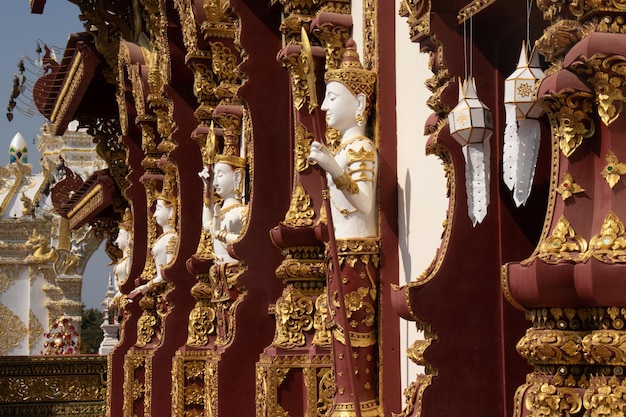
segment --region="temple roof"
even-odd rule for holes
[[[76,33],[70,35],[61,63],[56,61],[51,50],[47,49],[43,59],[45,75],[37,80],[33,89],[33,99],[40,113],[51,122],[50,133],[54,135],[62,135],[70,122],[81,117],[86,118],[116,116],[117,110],[115,99],[115,87],[107,82],[102,75],[103,60],[92,43],[93,39],[92,35],[85,33]]]

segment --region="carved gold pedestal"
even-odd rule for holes
[[[136,350],[132,350],[127,353],[124,363],[124,390],[123,417],[132,417],[151,416],[152,378],[152,361],[153,351]]]
[[[257,417],[298,416],[310,417],[325,416],[332,403],[334,387],[331,356],[327,354],[311,355],[284,355],[276,356],[263,354],[257,364]],[[305,394],[299,397],[304,402],[301,409],[294,409],[293,403],[290,407],[285,404],[285,396],[294,389]]]
[[[192,416],[218,416],[218,377],[219,355],[209,351],[178,351],[174,359],[172,372],[173,376],[173,416],[187,417]]]
[[[518,352],[534,366],[534,372],[528,375],[526,383],[518,388],[515,398],[515,416],[535,415],[552,416],[572,415],[584,412],[585,416],[621,416],[626,408],[626,380],[623,375],[626,364],[626,332],[624,328],[626,309],[614,307],[604,308],[592,308],[568,309],[556,308],[531,310],[529,315],[534,325],[519,342],[517,346]]]

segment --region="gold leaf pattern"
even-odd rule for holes
[[[556,190],[561,196],[564,201],[571,197],[575,194],[580,193],[585,191],[584,188],[575,182],[571,174],[567,170],[563,175],[561,182]]]
[[[551,236],[541,243],[538,257],[544,261],[550,263],[557,263],[565,261],[577,261],[581,254],[586,252],[588,245],[585,239],[577,235],[565,216],[561,216],[555,226]]]
[[[626,164],[620,163],[616,156],[613,152],[609,150],[606,157],[606,164],[602,172],[602,175],[610,186],[612,189],[617,183],[621,179],[621,175],[626,174]]]
[[[3,337],[0,337],[0,355],[3,356],[8,354],[17,346],[27,333],[28,330],[26,326],[15,313],[6,306],[0,303],[0,333]]]
[[[600,233],[592,237],[589,244],[589,250],[584,257],[586,259],[593,257],[603,262],[609,263],[626,262],[626,231],[624,225],[618,217],[613,212],[609,212],[603,222]]]

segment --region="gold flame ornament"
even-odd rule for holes
[[[538,119],[545,111],[536,101],[534,95],[536,85],[543,79],[544,74],[540,67],[537,52],[532,53],[530,64],[526,52],[526,44],[523,42],[516,70],[505,80],[504,91],[504,99],[506,122],[503,151],[503,179],[506,186],[512,191],[514,200],[517,206],[525,204],[531,192],[541,138],[541,128]]]
[[[466,188],[467,194],[468,214],[474,226],[482,221],[486,215],[490,199],[489,189],[490,177],[490,138],[493,132],[493,125],[492,114],[489,108],[480,101],[477,95],[474,77],[470,77],[459,84],[459,104],[448,114],[448,119],[451,135],[462,147],[465,160]]]

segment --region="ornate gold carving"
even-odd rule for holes
[[[173,409],[172,416],[177,417],[202,416],[211,416],[218,415],[218,397],[217,393],[218,381],[218,370],[217,363],[219,359],[214,352],[200,351],[178,351],[174,359],[172,375],[173,375]]]
[[[246,294],[245,288],[238,282],[238,278],[244,273],[247,267],[244,263],[234,262],[233,263],[215,264],[210,268],[209,275],[211,283],[212,293],[211,301],[216,313],[216,331],[215,346],[229,346],[234,338],[235,326],[235,314],[239,304],[242,302]]]
[[[392,413],[392,417],[421,417],[423,395],[425,390],[431,385],[432,381],[433,375],[425,375],[421,374],[417,376],[416,381],[412,382],[404,391],[405,402],[404,407],[401,413]]]
[[[324,260],[323,248],[316,246],[302,246],[300,247],[290,247],[285,250],[285,258],[278,268],[276,268],[276,276],[281,279],[286,283],[292,282],[313,281],[317,281],[317,284],[314,282],[306,286],[313,290],[317,287],[318,291],[324,287],[324,283],[326,278],[326,264]]]
[[[3,334],[0,338],[0,355],[3,356],[9,354],[14,348],[18,346],[23,339],[27,336],[28,332],[27,326],[22,321],[19,316],[18,316],[6,306],[0,302],[0,334]]]
[[[580,193],[585,191],[584,188],[575,182],[571,174],[567,170],[563,175],[563,176],[559,185],[556,190],[561,196],[564,201],[571,197],[575,194]]]
[[[622,263],[626,262],[626,231],[624,225],[620,219],[611,210],[605,218],[602,225],[600,233],[592,237],[589,244],[589,249],[583,258],[593,257],[601,262],[610,263]]]
[[[29,309],[28,332],[28,338],[29,336],[28,345],[28,350],[30,354],[34,353],[33,349],[42,337],[44,333],[44,329],[41,323],[37,317],[31,309]]]
[[[626,365],[626,331],[622,330],[603,329],[596,330],[586,335],[582,341],[587,361],[592,364],[599,364],[622,365]]]
[[[121,39],[136,41],[141,33],[143,21],[138,17],[143,14],[138,1],[130,2],[122,0],[115,0],[109,1],[104,5],[97,0],[69,0],[80,8],[81,13],[79,17],[83,21],[86,31],[93,34],[96,48],[104,57],[110,70],[118,68],[117,53]],[[115,85],[117,80],[117,73],[105,69],[104,74],[108,82]],[[93,32],[93,28],[99,29]]]
[[[592,13],[601,10],[604,12],[626,12],[626,4],[624,4],[623,0],[600,0],[588,1],[574,0],[569,6],[569,11],[574,15],[580,18],[584,18],[586,13]]]
[[[124,367],[124,375],[123,390],[124,394],[123,409],[123,415],[126,417],[131,417],[135,415],[135,406],[143,406],[143,415],[150,415],[152,390],[152,360],[150,352],[136,351],[131,351],[125,356]]]
[[[561,19],[547,28],[541,38],[537,40],[536,45],[537,50],[545,57],[547,61],[560,66],[560,61],[568,50],[575,44],[594,30],[593,26],[589,24],[582,24],[574,20],[565,19]]]
[[[565,156],[569,157],[581,144],[583,139],[592,137],[595,131],[595,125],[591,117],[594,106],[592,93],[583,91],[575,91],[571,89],[567,89],[557,94],[549,93],[537,100],[546,110],[551,122],[552,129],[552,133],[558,141],[561,150]]]
[[[188,332],[188,338],[186,344],[189,346],[198,347],[207,345],[209,341],[209,335],[215,332],[214,322],[216,317],[214,308],[207,306],[196,306],[191,312],[189,317]]]
[[[602,171],[602,175],[605,179],[612,189],[619,181],[622,175],[626,174],[626,164],[619,162],[616,156],[613,152],[609,150],[606,156],[606,164]]]
[[[183,36],[183,42],[187,51],[193,51],[197,49],[198,41],[197,30],[198,24],[195,17],[192,2],[181,0],[175,0],[174,4],[178,12],[181,25],[181,29]]]
[[[305,170],[309,167],[308,156],[310,152],[311,148],[311,143],[314,141],[313,134],[309,132],[303,124],[297,121],[295,132],[295,147],[294,151],[296,160],[295,165],[297,172],[301,172]]]
[[[311,197],[307,194],[302,184],[296,182],[291,198],[290,206],[283,223],[288,226],[295,227],[308,226],[313,225],[313,218],[315,217],[315,213],[311,205]]]
[[[551,0],[547,1],[538,2],[537,4],[539,8],[543,13],[544,20],[551,20],[561,12],[566,1],[567,0]]]
[[[306,412],[305,417],[317,417],[324,416],[332,403],[334,384],[332,377],[331,360],[330,355],[312,355],[311,354],[270,356],[264,353],[257,364],[256,371],[256,416],[260,417],[289,416],[280,405],[281,385],[289,373],[302,373],[306,391],[305,396]]]
[[[137,323],[137,337],[136,346],[141,347],[145,347],[155,336],[157,327],[161,324],[156,309],[156,299],[157,295],[153,289],[144,294],[140,301],[140,305],[143,309],[142,314]]]
[[[579,412],[582,407],[582,399],[579,393],[574,389],[563,387],[557,387],[548,383],[533,384],[528,390],[526,394],[525,405],[531,416],[552,417],[570,416]]]
[[[80,356],[50,357],[40,356],[20,357],[10,356],[3,358],[0,364],[0,399],[3,414],[18,416],[52,415],[65,416],[73,415],[88,416],[103,416],[105,412],[107,358],[103,356]]]
[[[623,83],[623,77],[611,77],[610,79],[608,74],[600,72],[596,72],[590,82],[595,86],[596,99],[598,104],[597,109],[601,119],[605,125],[609,125],[618,118],[623,108],[623,102],[625,99],[620,89]],[[623,56],[622,59],[621,65],[623,66]]]
[[[312,342],[313,345],[317,346],[330,348],[332,339],[332,335],[328,325],[327,319],[329,315],[327,294],[325,293],[319,295],[315,302],[314,325],[315,333]]]
[[[211,286],[209,274],[197,274],[198,282],[192,288],[191,292],[196,300],[196,304],[189,317],[188,330],[188,337],[186,345],[195,347],[206,346],[209,342],[209,335],[215,333],[215,324],[216,312],[211,300],[213,290]]]
[[[283,66],[287,68],[289,72],[291,81],[293,103],[295,108],[299,110],[304,106],[309,96],[309,85],[307,81],[307,64],[301,54],[293,54],[283,57],[282,62]]]
[[[610,55],[598,53],[590,57],[582,56],[570,66],[580,78],[586,81],[593,86],[597,105],[597,110],[600,117],[604,124],[608,126],[618,118],[622,111],[625,98],[622,92],[624,85],[624,69],[626,66],[626,57],[619,55]]]
[[[460,24],[471,18],[484,9],[495,2],[497,0],[474,0],[462,8],[459,12],[457,16],[457,22]]]
[[[349,28],[328,23],[324,23],[314,29],[314,33],[323,43],[326,59],[326,69],[334,69],[339,67],[345,48],[344,49],[345,42],[350,38],[350,32]]]
[[[585,239],[577,235],[565,216],[561,216],[558,221],[553,230],[552,235],[541,242],[538,257],[545,262],[553,264],[563,262],[577,261],[581,260],[581,255],[586,252],[588,245]]]
[[[274,339],[272,344],[282,348],[291,348],[305,346],[306,342],[306,333],[313,328],[313,301],[311,296],[291,286],[283,290],[282,296],[276,301],[276,329]]]
[[[591,377],[589,388],[585,391],[583,399],[583,404],[586,410],[585,415],[592,417],[611,416],[620,416],[624,414],[623,410],[626,408],[626,387],[624,381],[620,382],[616,377],[608,381],[606,377],[602,376]]]
[[[363,0],[363,21],[367,22],[363,27],[363,37],[362,41],[363,45],[363,67],[367,70],[374,70],[376,69],[379,57],[378,14],[378,1],[374,0]]]
[[[424,353],[432,343],[433,339],[428,338],[421,340],[415,340],[413,344],[407,349],[407,357],[413,361],[416,365],[425,366],[429,366],[429,364],[424,357]]]
[[[337,240],[337,248],[340,264],[346,262],[352,267],[360,260],[365,266],[371,262],[376,267],[378,267],[380,258],[379,255],[379,244],[378,239],[347,239]],[[373,289],[377,288],[374,284]]]
[[[25,266],[15,263],[9,264],[0,264],[0,294],[7,290],[20,276]],[[32,277],[34,274],[29,275]]]
[[[413,42],[419,42],[419,38],[422,36],[427,36],[431,35],[430,20],[431,0],[402,0],[400,5],[399,14],[403,17],[408,17],[407,22],[409,26],[409,33],[410,37]]]
[[[580,332],[545,329],[528,329],[525,335],[518,343],[516,348],[519,354],[532,364],[573,364],[580,363],[583,359],[583,355],[582,342],[583,336]]]

